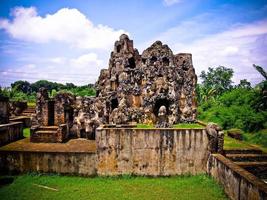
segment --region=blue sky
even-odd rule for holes
[[[72,82],[79,85],[93,83],[97,80],[100,69],[108,67],[108,59],[114,43],[122,33],[127,33],[134,42],[140,53],[155,41],[160,40],[170,46],[174,53],[189,52],[193,54],[193,63],[198,75],[209,67],[216,67],[220,65],[233,68],[235,72],[234,82],[238,83],[240,79],[247,79],[254,84],[259,83],[262,79],[261,75],[251,66],[255,63],[262,66],[267,71],[267,1],[234,1],[196,0],[187,1],[183,0],[138,0],[134,1],[68,0],[39,1],[33,0],[0,0],[0,85],[7,86],[16,80],[22,79],[31,82],[42,79],[60,82]]]

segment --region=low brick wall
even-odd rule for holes
[[[95,167],[96,163],[96,157],[95,153],[83,152],[40,152],[18,151],[0,151],[0,168],[2,172],[11,173],[37,172],[46,173],[55,173],[77,175],[92,176],[96,175],[96,171]]]
[[[23,138],[23,123],[21,122],[14,122],[6,124],[1,124],[0,127],[0,146],[4,145],[9,143]]]
[[[96,139],[98,161],[97,166],[99,176],[100,175],[108,175],[131,174],[139,175],[162,176],[205,173],[208,154],[208,146],[209,140],[205,129],[138,129],[116,128],[97,128]]]
[[[266,184],[260,180],[255,176],[247,171],[243,169],[222,155],[218,154],[212,154],[209,159],[207,172],[213,177],[224,187],[225,192],[229,197],[230,199],[237,200],[249,200],[253,199],[257,200],[261,200],[267,199],[267,184]]]

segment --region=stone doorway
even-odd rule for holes
[[[64,107],[64,116],[65,122],[67,129],[67,133],[71,132],[70,131],[71,126],[72,128],[74,117],[74,109],[70,106],[66,106],[68,107]]]
[[[53,101],[48,101],[48,126],[53,126],[55,122],[55,115],[54,111],[55,113],[55,108],[54,106],[55,102]]]

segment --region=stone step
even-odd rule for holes
[[[257,161],[266,161],[267,163],[267,154],[226,154],[226,157],[233,161],[241,162],[246,161],[250,162]]]
[[[233,162],[238,165],[239,165],[239,166],[244,168],[253,167],[267,167],[267,162]]]
[[[50,130],[38,130],[34,133],[37,135],[47,135],[56,134],[57,132],[58,131]]]
[[[39,127],[37,131],[57,131],[58,127],[56,126],[43,126]]]
[[[24,110],[35,110],[35,107],[29,107]]]
[[[21,113],[35,113],[35,110],[32,111],[28,111],[26,110]]]
[[[263,153],[262,150],[258,149],[254,148],[256,149],[236,149],[228,150],[224,150],[225,154],[261,154]]]

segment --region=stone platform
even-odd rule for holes
[[[95,153],[96,151],[96,145],[94,140],[80,139],[72,139],[70,140],[66,143],[34,143],[30,142],[30,138],[27,138],[11,143],[0,148],[0,152],[10,152],[8,151],[17,152],[59,152],[80,153]]]
[[[0,170],[5,173],[21,173],[30,172],[53,173],[68,174],[90,176],[96,175],[96,153],[95,155],[96,149],[95,141],[82,139],[73,139],[65,143],[54,143],[50,144],[46,143],[30,143],[29,137],[2,147],[0,149]]]

